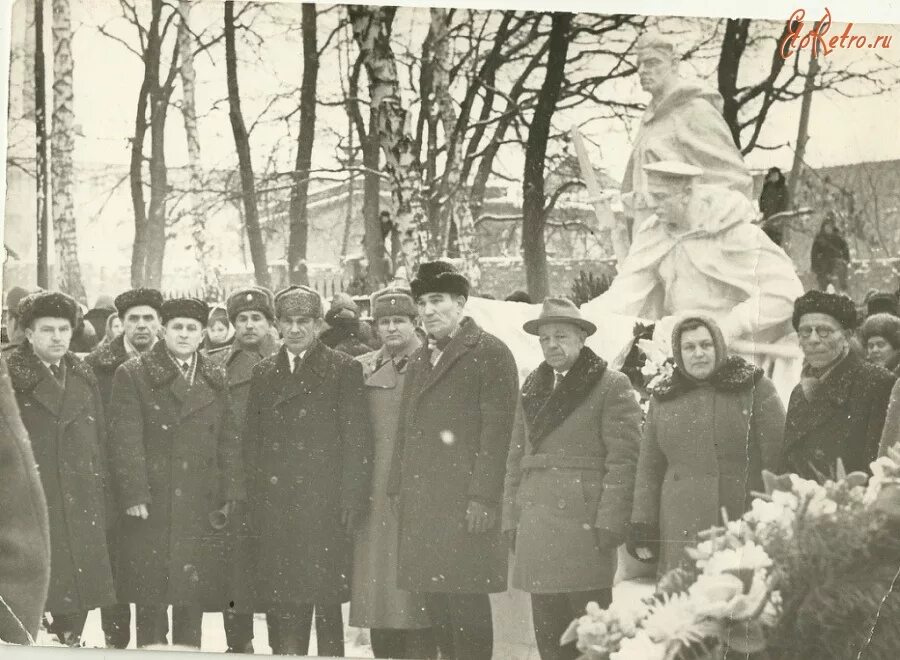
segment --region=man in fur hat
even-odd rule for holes
[[[464,314],[470,283],[446,261],[423,263],[410,287],[430,341],[411,357],[405,384],[400,425],[387,492],[399,498],[398,587],[421,594],[443,657],[471,660],[490,659],[493,647],[492,615],[489,594],[506,591],[508,553],[499,528],[504,473],[518,389],[517,364],[507,346]]]
[[[150,288],[139,288],[123,292],[114,299],[113,304],[123,324],[123,333],[111,342],[98,345],[85,359],[85,363],[92,369],[97,379],[103,401],[104,409],[108,411],[114,375],[119,366],[130,358],[138,356],[150,350],[158,340],[160,324],[159,314],[163,301],[162,295],[158,290]],[[127,601],[102,608],[101,619],[107,647],[124,649],[129,646],[131,634],[131,607]],[[114,577],[118,568],[117,553],[118,543],[114,540],[120,530],[120,523],[123,512],[114,510],[111,514],[110,550]],[[166,631],[168,625],[166,617],[165,621]]]
[[[51,569],[50,588],[45,609],[51,613],[50,632],[55,633],[63,644],[78,646],[87,614],[93,608],[115,603],[115,594],[107,546],[107,507],[110,502],[105,444],[106,434],[100,393],[94,373],[68,349],[77,315],[76,301],[62,293],[40,292],[25,297],[19,302],[18,317],[26,340],[10,354],[8,363],[10,375],[23,421],[30,436],[48,505],[51,549]]]
[[[270,332],[274,319],[273,293],[266,288],[254,286],[234,291],[226,301],[227,319],[235,329],[234,342],[220,355],[226,372],[232,410],[238,429],[244,429],[251,375],[255,365],[276,353],[279,347]],[[232,530],[237,536],[229,575],[230,583],[226,601],[230,606],[223,613],[226,638],[229,652],[242,653],[253,653],[253,609],[251,575],[253,571],[246,506],[235,512]],[[243,447],[243,454],[252,453],[253,447]],[[245,479],[249,476],[245,468]]]
[[[850,338],[857,324],[857,312],[853,301],[846,296],[811,290],[796,300],[792,319],[805,359],[800,382],[791,394],[786,416],[784,440],[784,468],[808,479],[833,478],[837,459],[841,459],[846,471],[868,471],[870,462],[876,458],[894,378],[886,369],[863,361],[849,346]]]
[[[115,371],[110,406],[110,460],[116,488],[118,510],[126,515],[121,528],[118,571],[119,595],[126,602],[136,602],[136,627],[138,647],[165,642],[166,608],[173,606],[172,643],[200,648],[203,610],[220,610],[226,596],[227,545],[230,539],[225,531],[235,502],[245,497],[244,477],[239,441],[232,415],[224,371],[198,350],[209,311],[205,302],[193,299],[171,299],[161,305],[164,337],[149,351],[127,361]]]
[[[545,360],[524,382],[507,462],[503,522],[516,554],[513,585],[531,594],[534,631],[542,660],[574,658],[579,654],[573,643],[561,648],[559,639],[572,620],[580,616],[591,600],[606,608],[611,603],[618,545],[624,540],[630,515],[640,441],[641,411],[627,376],[607,368],[607,363],[584,345],[586,338],[596,332],[596,325],[582,318],[578,308],[567,298],[546,298],[540,316],[523,324],[525,332],[538,336]]]
[[[275,654],[307,655],[314,612],[319,655],[344,656],[341,604],[348,600],[352,533],[369,508],[373,440],[360,364],[348,356],[328,348],[317,338],[324,325],[320,294],[305,286],[292,286],[277,293],[274,302],[276,321],[284,342],[278,353],[262,360],[253,369],[249,389],[244,442],[249,464],[249,517],[252,535],[257,607],[266,610],[270,641]]]

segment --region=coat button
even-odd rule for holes
[[[273,442],[272,447],[272,448],[274,451],[278,451],[280,446],[278,442]]]
[[[273,485],[277,484],[278,480],[277,476],[271,476],[270,479],[270,483]]]
[[[180,488],[176,488],[174,492],[175,495],[179,497],[182,495],[182,492]]]
[[[168,430],[168,425],[164,424],[162,426],[161,424],[161,429],[165,431],[166,430]]]
[[[306,409],[301,409],[298,413],[298,417],[303,418],[301,417],[305,417],[307,413]]]
[[[565,499],[559,499],[557,504],[558,508],[562,510],[566,508],[567,504]]]

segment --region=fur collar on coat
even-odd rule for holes
[[[583,347],[579,356],[556,390],[552,389],[555,380],[554,371],[547,362],[542,362],[525,380],[522,390],[522,405],[532,451],[535,452],[538,444],[563,422],[587,397],[597,384],[607,369],[607,363],[587,347]]]
[[[14,389],[19,393],[27,393],[32,391],[49,373],[39,358],[35,355],[29,342],[25,341],[16,348],[8,357],[8,367],[10,376]],[[92,387],[97,385],[96,378],[91,368],[72,352],[68,352],[62,357],[68,376],[73,374],[84,378]]]
[[[134,359],[143,367],[152,386],[157,387],[170,383],[180,374],[178,368],[170,357],[163,341],[158,341],[151,350]],[[202,377],[212,389],[219,391],[226,388],[226,378],[224,370],[213,362],[210,358],[202,353],[198,352],[197,357],[197,375]]]
[[[704,382],[699,382],[685,375],[679,367],[675,367],[671,376],[664,379],[651,392],[654,398],[662,401],[675,399],[699,387],[708,386],[719,392],[726,393],[735,393],[752,387],[763,377],[764,373],[762,369],[740,357],[732,355],[726,358],[720,367]]]

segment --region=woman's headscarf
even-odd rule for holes
[[[711,335],[715,349],[715,365],[710,377],[720,368],[727,358],[727,348],[722,331],[715,321],[708,317],[702,316],[688,316],[677,322],[672,332],[672,347],[674,360],[679,371],[686,377],[693,380],[697,380],[686,371],[680,345],[682,334],[687,331],[700,327],[705,327]]]

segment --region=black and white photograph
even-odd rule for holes
[[[900,650],[900,12],[852,3],[723,3],[432,1],[387,5],[261,0],[10,0],[0,12],[0,53],[7,113],[2,127],[0,407],[0,655],[27,659],[196,657],[191,652],[307,657],[474,660],[896,660]]]

